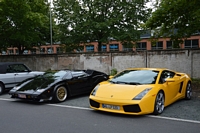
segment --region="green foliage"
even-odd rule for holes
[[[198,0],[161,0],[157,7],[157,10],[154,11],[152,15],[146,23],[146,28],[151,29],[155,31],[154,38],[165,37],[170,37],[171,39],[174,43],[174,47],[176,47],[181,43],[183,43],[183,40],[189,37],[193,34],[200,31],[200,1]]]
[[[19,51],[19,54],[22,54],[25,49],[30,49],[34,46],[40,46],[40,44],[43,44],[50,40],[49,29],[49,5],[43,0],[1,0],[0,3],[0,42],[1,50],[6,48],[9,47],[17,47]]]
[[[200,85],[200,79],[198,78],[193,78],[191,79],[193,83],[199,83]]]
[[[51,70],[50,68],[44,71],[47,73],[54,73],[58,71],[59,70]]]
[[[111,71],[110,75],[113,76],[117,74],[117,69],[115,68],[114,67]]]
[[[114,39],[119,41],[131,43],[139,39],[141,33],[137,30],[141,28],[141,23],[145,22],[150,14],[151,10],[145,8],[145,3],[150,0],[136,0],[132,1],[120,0],[83,0],[80,3],[79,0],[58,0],[54,2],[54,6],[55,12],[54,10],[55,15],[58,20],[58,24],[59,30],[58,34],[56,35],[61,41],[61,43],[65,44],[70,47],[74,46],[77,47],[80,43],[84,44],[88,42],[98,41],[98,49],[100,52],[102,43],[107,43],[114,38]]]

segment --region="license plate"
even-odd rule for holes
[[[22,94],[18,94],[18,97],[21,98],[26,98],[26,95]]]
[[[102,104],[102,107],[105,108],[117,110],[120,110],[120,106],[112,105],[106,104]]]

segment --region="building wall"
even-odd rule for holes
[[[110,74],[111,70],[115,67],[119,72],[126,68],[143,67],[153,67],[158,68],[158,67],[171,69],[176,71],[188,73],[191,77],[196,78],[200,78],[200,49],[180,49],[178,50],[161,50],[147,51],[143,51],[135,52],[137,51],[127,52],[103,52],[99,53],[95,52],[87,53],[53,54],[46,54],[24,55],[4,55],[0,56],[0,62],[22,62],[29,66],[32,70],[36,70],[43,71],[50,69],[54,70],[65,69],[93,69],[101,71]]]

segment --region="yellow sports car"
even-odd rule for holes
[[[123,71],[114,76],[107,81],[102,82],[95,87],[91,93],[89,97],[90,106],[92,109],[104,111],[117,113],[139,115],[146,114],[150,114],[152,113],[156,115],[161,114],[164,110],[165,107],[171,104],[180,99],[187,99],[187,100],[191,99],[192,93],[191,80],[188,74],[173,71],[168,69],[160,68],[131,68]]]

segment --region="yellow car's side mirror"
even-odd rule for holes
[[[109,76],[109,79],[113,78],[115,76]]]
[[[171,78],[168,78],[164,80],[167,82],[175,82],[175,79]]]

